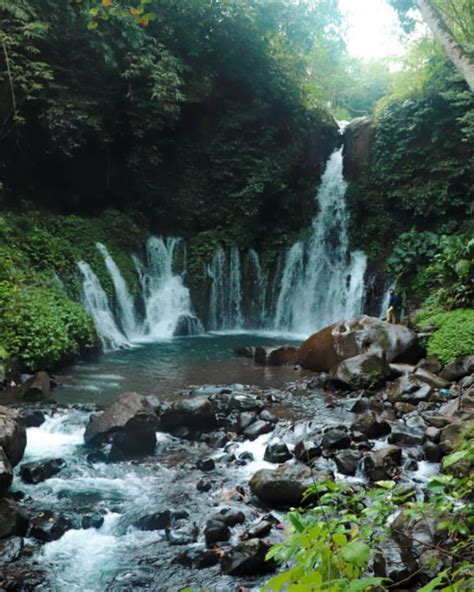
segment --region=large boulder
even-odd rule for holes
[[[388,363],[376,353],[364,353],[344,360],[331,370],[331,374],[332,378],[336,384],[353,390],[366,389],[374,389],[384,384],[386,379],[390,377],[391,373]]]
[[[397,475],[402,459],[402,449],[392,444],[366,456],[364,460],[364,471],[370,481],[374,482],[393,479]]]
[[[355,119],[348,124],[344,132],[344,147],[343,152],[344,162],[344,175],[347,180],[355,180],[365,171],[369,169],[371,157],[371,151],[375,135],[375,129],[372,117],[367,116]]]
[[[159,425],[159,419],[147,399],[136,393],[125,393],[104,410],[101,416],[92,419],[86,428],[84,439],[87,446],[98,446],[109,441],[126,456],[131,455],[153,453],[156,443],[156,431]]]
[[[192,429],[197,429],[201,431],[209,431],[215,429],[218,424],[216,414],[218,409],[217,405],[206,396],[199,395],[186,398],[184,398],[173,403],[166,409],[162,411],[161,418],[161,429],[165,431],[171,431],[183,426]]]
[[[20,468],[20,475],[23,481],[30,484],[37,484],[50,478],[59,473],[62,469],[66,467],[66,463],[61,457],[44,461],[25,463]]]
[[[13,501],[6,499],[0,499],[0,539],[12,536],[25,536],[28,525],[28,518],[22,509]]]
[[[314,479],[311,469],[303,464],[288,464],[280,465],[276,470],[262,469],[256,472],[252,477],[249,484],[252,491],[256,496],[264,502],[272,506],[278,507],[283,506],[297,506],[301,504],[304,492],[313,483]]]
[[[2,448],[0,448],[0,496],[4,495],[10,486],[13,480],[13,473],[12,466],[8,458]]]
[[[298,355],[298,361],[303,367],[311,370],[328,372],[344,360],[366,353],[373,353],[389,362],[412,362],[418,356],[417,349],[418,339],[416,334],[407,327],[388,323],[377,318],[362,315],[354,318],[336,323],[310,336],[301,346]]]
[[[4,451],[8,459],[13,466],[17,465],[22,458],[26,445],[26,431],[23,419],[20,413],[16,410],[4,407],[0,407],[0,446]]]
[[[20,397],[25,401],[43,401],[49,399],[52,385],[56,384],[45,371],[39,371],[26,381],[20,388]]]
[[[255,351],[254,361],[260,365],[273,366],[281,366],[290,364],[291,365],[296,363],[298,354],[298,348],[290,346],[273,347],[275,348],[258,346]]]
[[[441,373],[441,377],[450,382],[458,380],[470,374],[474,373],[474,355],[464,355],[456,358],[450,363],[445,367]]]
[[[419,377],[418,377],[413,374],[408,375],[404,375],[394,381],[389,390],[387,396],[389,401],[394,402],[398,402],[411,403],[417,405],[419,402],[428,400],[433,391],[433,387]]]

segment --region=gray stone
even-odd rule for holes
[[[125,393],[104,410],[100,416],[95,418],[87,425],[84,437],[85,443],[90,446],[97,446],[110,441],[125,456],[153,453],[156,443],[156,432],[159,425],[159,419],[155,412],[146,398],[136,393]]]
[[[402,459],[402,452],[400,448],[396,446],[390,445],[367,455],[364,460],[364,471],[368,478],[373,482],[384,480],[391,480],[397,475]]]
[[[266,555],[270,549],[270,545],[266,544],[260,538],[243,541],[224,554],[221,561],[221,568],[224,573],[234,576],[252,576],[270,572],[276,570],[276,563],[272,560],[266,560]]]
[[[301,504],[303,495],[308,487],[313,483],[314,479],[312,471],[304,465],[299,464],[288,464],[280,465],[276,470],[262,469],[256,472],[252,477],[249,484],[252,492],[264,502],[274,507],[287,506],[297,506]]]
[[[384,358],[377,353],[363,353],[356,356],[344,360],[331,370],[331,376],[335,383],[344,387],[354,390],[363,389],[367,388],[372,389],[382,386],[390,375],[390,370],[388,365]]]
[[[362,453],[358,451],[352,450],[344,450],[339,452],[335,458],[335,461],[339,472],[346,475],[355,475],[356,473],[359,462],[362,457]]]
[[[26,445],[26,431],[23,419],[20,412],[6,407],[0,407],[0,446],[4,451],[8,459],[13,466],[17,465],[22,458]]]
[[[391,426],[387,421],[380,419],[373,413],[369,412],[359,417],[356,421],[352,423],[351,428],[352,432],[359,432],[366,435],[369,438],[379,438],[391,433]]]

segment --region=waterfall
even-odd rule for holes
[[[109,253],[105,245],[97,242],[96,246],[104,257],[105,263],[114,285],[118,305],[120,313],[120,322],[126,336],[130,340],[137,337],[139,332],[133,298],[131,296],[126,283],[118,267]]]
[[[212,281],[209,302],[209,325],[211,330],[233,330],[243,328],[242,301],[241,268],[240,263],[240,256],[238,248],[233,247],[230,251],[227,257],[223,249],[218,249],[215,253],[207,272]]]
[[[257,327],[264,327],[266,322],[266,312],[268,281],[268,277],[262,268],[258,254],[254,249],[250,249],[247,256],[248,262],[248,271],[251,281],[251,292],[249,297],[250,303],[250,322]]]
[[[129,345],[127,338],[121,331],[116,322],[106,294],[103,289],[98,278],[86,262],[80,260],[78,267],[83,277],[83,304],[85,308],[90,314],[94,322],[97,332],[105,350],[115,349]]]
[[[182,275],[174,273],[174,262],[176,254],[183,246],[183,242],[179,239],[173,238],[164,239],[157,237],[150,237],[146,244],[146,261],[144,265],[137,257],[134,258],[141,283],[145,310],[144,336],[154,339],[170,337],[176,334],[189,333],[193,325],[195,330],[199,329],[199,323],[192,311],[191,301],[189,291],[184,285]],[[185,251],[182,250],[183,259],[181,267],[185,267]]]
[[[342,168],[343,164],[341,147],[332,154],[327,164],[317,196],[319,211],[313,222],[310,238],[306,241],[301,241],[292,246],[286,254],[283,270],[280,277],[280,288],[276,306],[275,329],[307,334],[338,320],[354,316],[361,312],[363,300],[366,256],[361,252],[350,253],[348,233],[349,215],[345,201],[346,183],[343,178]]]

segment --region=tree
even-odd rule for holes
[[[390,4],[401,14],[403,23],[409,27],[413,24],[407,13],[415,6],[418,8],[424,20],[437,40],[442,46],[447,55],[474,93],[474,59],[469,52],[455,36],[445,17],[449,17],[451,10],[458,24],[468,33],[472,30],[473,10],[471,2],[461,2],[454,0],[439,0],[439,7],[431,0],[389,0]],[[472,25],[466,26],[463,22],[464,20]],[[467,42],[473,41],[468,38]]]

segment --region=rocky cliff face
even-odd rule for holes
[[[347,180],[353,181],[358,179],[362,173],[366,172],[370,166],[372,145],[375,137],[375,127],[371,117],[363,117],[353,120],[346,128],[344,134],[344,175]]]

